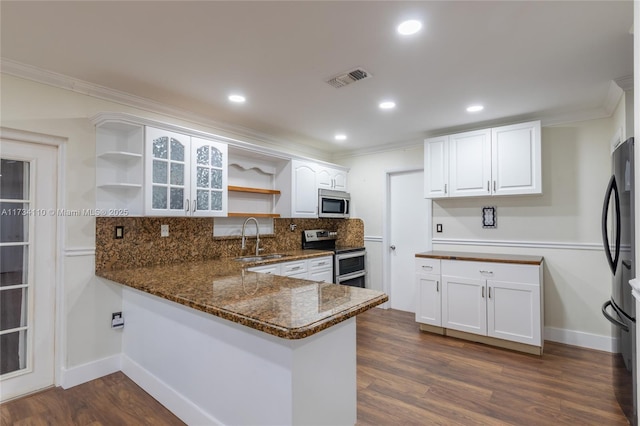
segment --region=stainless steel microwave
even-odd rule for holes
[[[350,195],[348,192],[319,189],[318,194],[319,198],[318,203],[318,217],[323,218],[349,218],[350,200]]]

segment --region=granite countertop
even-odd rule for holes
[[[319,332],[387,301],[389,296],[379,291],[246,271],[252,266],[332,255],[332,252],[317,250],[299,250],[285,253],[286,257],[258,262],[238,262],[231,258],[119,270],[96,270],[98,276],[195,309],[286,339],[301,339]]]
[[[540,256],[512,255],[508,254],[478,253],[474,252],[439,251],[429,251],[427,252],[417,253],[414,257],[421,258],[429,258],[445,260],[477,261],[480,262],[505,263],[515,264],[536,265],[542,264],[544,257]]]

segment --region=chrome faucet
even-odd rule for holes
[[[242,242],[241,249],[244,251],[246,248],[246,243],[245,230],[247,223],[251,220],[253,220],[255,224],[256,228],[256,248],[255,255],[257,256],[259,255],[259,251],[261,250],[259,246],[260,242],[259,227],[257,219],[253,217],[248,217],[243,224],[242,229]]]

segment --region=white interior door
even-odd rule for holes
[[[53,385],[54,381],[54,360],[55,252],[56,228],[57,148],[51,146],[12,142],[3,140],[0,149],[0,402]]]
[[[431,249],[431,200],[424,199],[423,176],[423,170],[389,173],[388,201],[389,215],[389,282],[389,300],[391,308],[415,313],[417,297],[415,282],[415,254]]]

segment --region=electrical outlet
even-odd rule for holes
[[[165,224],[161,225],[161,237],[168,237],[169,235],[169,225],[163,225]]]
[[[442,224],[436,224],[436,231],[437,233],[441,233],[443,232],[443,228]]]
[[[115,239],[120,239],[124,238],[124,226],[116,226],[115,229]]]
[[[123,328],[124,326],[124,319],[122,315],[122,312],[114,312],[116,313],[112,313],[111,327],[114,328]]]

